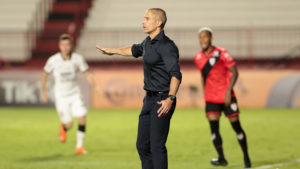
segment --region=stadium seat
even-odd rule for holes
[[[269,0],[251,1],[242,1],[238,0],[218,1],[193,0],[185,1],[164,0],[164,1],[155,0],[149,1],[131,0],[127,1],[121,0],[94,0],[93,5],[79,41],[77,51],[83,54],[89,61],[111,59],[111,57],[100,55],[95,49],[96,43],[105,47],[120,47],[140,42],[147,36],[142,33],[142,25],[143,15],[148,8],[153,7],[159,7],[165,9],[167,13],[168,19],[166,30],[168,34],[176,43],[180,49],[181,59],[192,59],[194,54],[199,50],[197,35],[197,30],[203,26],[211,26],[215,31],[215,44],[227,48],[233,56],[241,59],[251,57],[265,58],[270,56],[276,58],[284,56],[289,49],[299,44],[300,29],[298,29],[300,25],[299,19],[300,13],[300,1],[288,0],[284,3],[280,0],[274,0],[271,4]]]
[[[0,10],[0,55],[4,61],[8,61],[21,62],[25,61],[29,59],[31,54],[30,47],[29,49],[31,43],[29,31],[33,20],[33,17],[38,7],[38,3],[42,0],[10,0],[8,1],[1,1]]]

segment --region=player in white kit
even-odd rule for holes
[[[89,68],[86,62],[82,56],[78,54],[72,52],[72,44],[73,40],[72,37],[66,34],[60,36],[59,42],[59,46],[60,52],[55,54],[48,59],[43,72],[41,79],[43,94],[43,102],[48,102],[48,94],[46,84],[48,75],[51,74],[54,76],[55,83],[54,87],[55,105],[60,119],[62,123],[60,125],[60,140],[63,144],[66,140],[67,136],[67,131],[72,128],[72,117],[76,117],[78,120],[77,143],[76,148],[76,154],[86,154],[87,152],[83,147],[83,143],[85,135],[87,109],[84,104],[82,98],[80,90],[76,79],[78,70],[84,73],[86,78],[90,84],[93,84],[93,79],[92,75],[88,71]]]

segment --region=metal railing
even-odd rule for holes
[[[0,57],[5,61],[19,62],[23,62],[29,59],[30,60],[32,47],[35,45],[36,39],[36,38],[40,32],[43,28],[45,20],[47,19],[48,13],[51,8],[52,4],[54,0],[41,0],[36,4],[38,5],[35,11],[27,29],[22,29],[18,30],[18,28],[17,28],[13,30],[1,30],[0,33]]]
[[[35,13],[30,25],[28,32],[28,47],[30,58],[31,56],[31,49],[35,46],[36,40],[39,34],[40,34],[44,27],[44,24],[48,17],[49,11],[51,10],[52,6],[52,5],[55,0],[41,0],[38,4],[37,11],[35,11]]]
[[[288,57],[299,57],[300,55],[299,49],[300,45],[300,27],[286,27],[282,28],[225,28],[227,29],[219,28],[214,28],[214,36],[213,43],[216,45],[227,49],[234,58],[243,59],[268,59],[272,58],[276,59]],[[90,60],[103,60],[112,59],[112,57],[107,57],[105,56],[99,57],[99,53],[95,49],[95,45],[98,44],[107,47],[121,47],[130,45],[134,43],[140,43],[147,35],[143,34],[142,30],[88,30],[84,30],[79,41],[77,51],[84,55],[84,56]],[[182,59],[192,59],[195,54],[200,50],[198,39],[197,30],[168,30],[167,28],[166,33],[177,45]]]

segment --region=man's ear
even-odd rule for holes
[[[158,20],[157,23],[157,27],[161,27],[162,23],[163,22]]]

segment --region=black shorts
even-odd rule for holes
[[[236,116],[240,113],[239,110],[237,102],[237,100],[234,96],[231,101],[231,105],[226,107],[224,103],[219,104],[210,102],[206,102],[206,108],[205,106],[206,114],[207,115],[211,113],[215,113],[220,114],[221,112],[225,112],[224,113],[227,117],[231,117]]]

